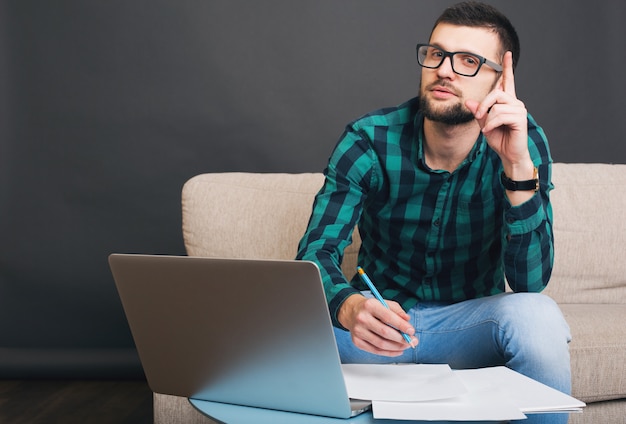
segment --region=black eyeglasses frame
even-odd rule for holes
[[[502,66],[479,55],[475,53],[462,51],[453,52],[449,52],[441,48],[441,47],[429,44],[417,44],[416,49],[416,53],[418,64],[422,67],[429,69],[437,69],[442,65],[446,57],[450,57],[451,69],[457,74],[462,76],[473,77],[477,75],[484,63],[489,66],[497,72],[502,72]],[[478,58],[479,64],[476,70],[473,74],[465,74],[458,72],[454,69],[454,61],[453,57],[457,54],[467,54]],[[420,62],[420,57],[419,50],[423,47],[431,47],[441,51],[443,55],[440,63],[436,66],[426,66]]]

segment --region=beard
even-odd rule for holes
[[[459,103],[439,109],[434,108],[432,104],[423,94],[420,97],[420,109],[424,117],[430,120],[448,125],[458,125],[468,123],[475,119],[473,114],[463,104]]]

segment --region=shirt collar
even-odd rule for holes
[[[423,126],[424,119],[423,114],[419,111],[417,111],[414,121],[415,129],[416,141],[418,149],[417,154],[418,163],[423,169],[432,171],[426,164],[424,156],[423,139],[424,139]],[[484,152],[488,145],[485,136],[481,133],[480,133],[474,145],[465,160],[460,164],[458,170],[473,162]]]

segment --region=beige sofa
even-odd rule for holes
[[[574,396],[588,403],[584,414],[571,414],[570,423],[626,423],[626,165],[584,164],[558,164],[553,165],[553,181],[556,188],[552,193],[555,241],[555,263],[551,282],[545,292],[558,302],[571,328],[573,339],[570,345]],[[295,255],[297,244],[306,227],[313,198],[323,181],[322,174],[273,174],[224,173],[198,175],[187,182],[182,192],[183,233],[188,255],[195,256],[292,259]],[[155,423],[203,423],[214,422],[196,411],[185,399],[166,395],[154,394]],[[346,252],[343,267],[349,273],[355,269],[358,237]]]

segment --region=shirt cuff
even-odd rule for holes
[[[532,198],[518,206],[513,206],[509,205],[505,212],[504,218],[510,235],[519,235],[528,233],[533,231],[541,225],[546,219],[545,211],[542,206],[541,197],[538,191]]]

